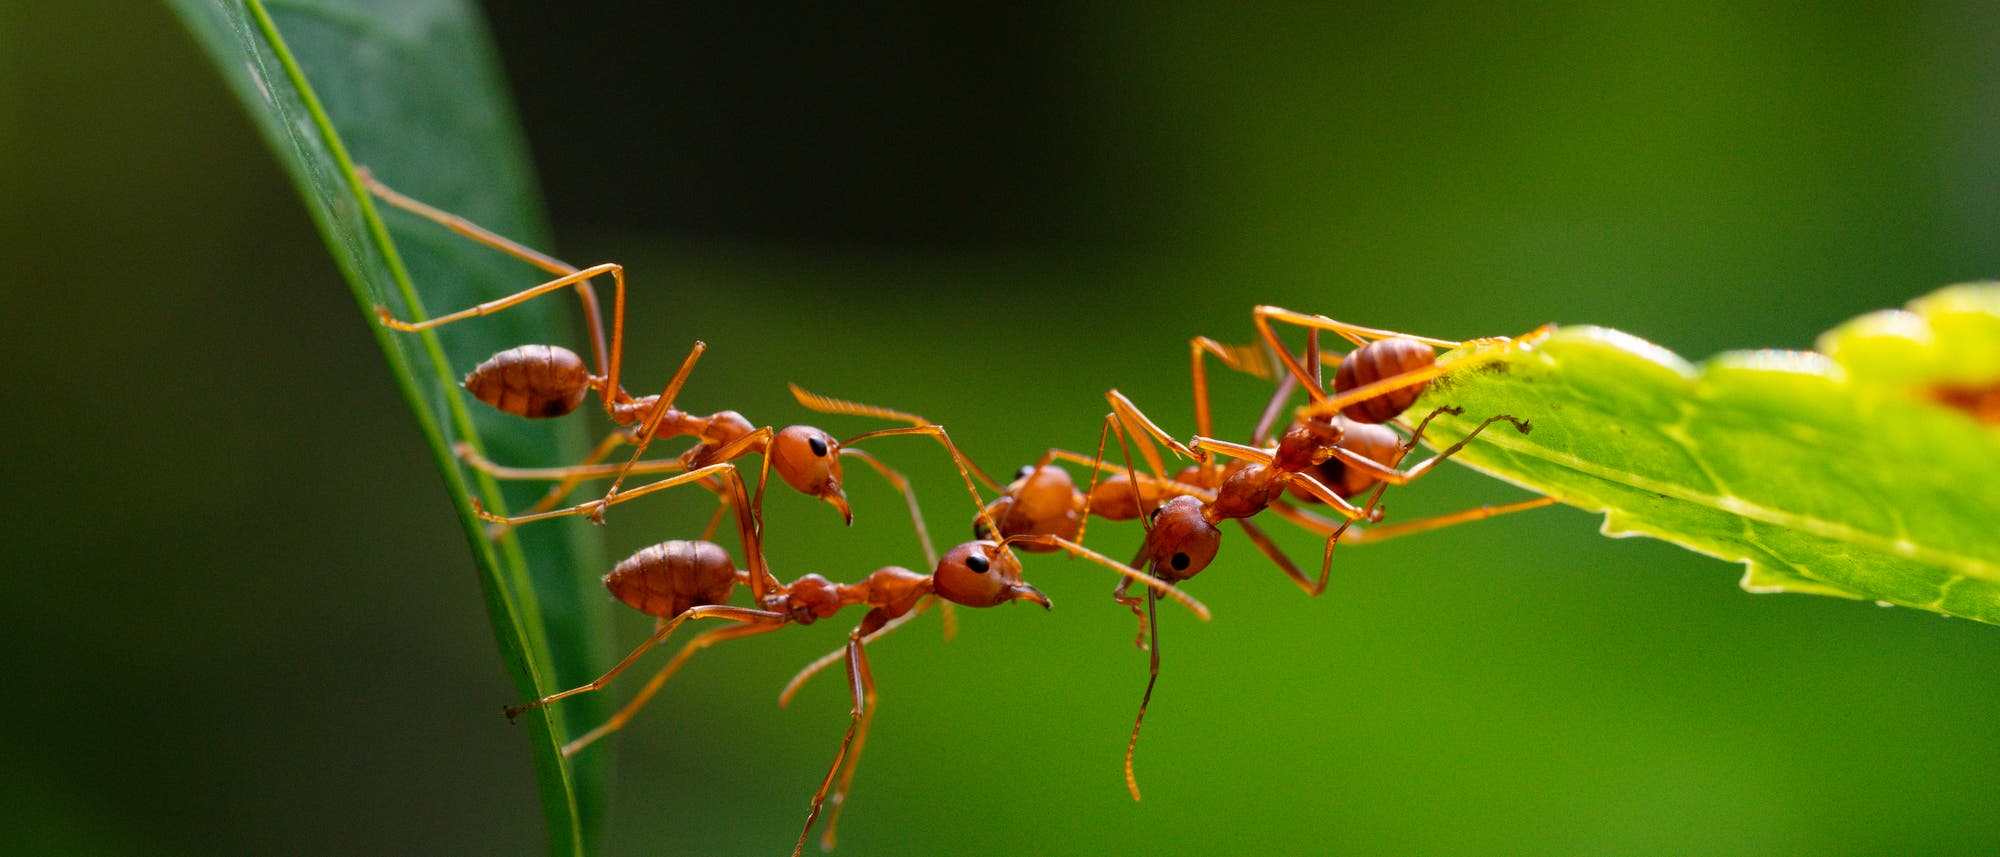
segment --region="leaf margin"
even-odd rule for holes
[[[505,510],[497,482],[486,474],[471,470],[471,482],[450,449],[452,434],[477,447],[482,439],[437,335],[429,330],[412,337],[375,324],[372,309],[386,296],[400,300],[408,317],[425,318],[422,301],[384,220],[358,178],[352,157],[263,0],[166,0],[184,26],[210,56],[293,183],[356,300],[437,465],[473,553],[483,599],[507,671],[518,695],[533,699],[549,692],[552,650],[526,553],[515,536],[493,543],[472,510],[473,484],[494,510]],[[545,706],[528,718],[531,749],[551,853],[584,855],[589,825],[583,792],[592,788],[560,754],[561,712]],[[233,40],[249,69],[235,69],[223,38]],[[321,11],[307,4],[287,4],[295,11]],[[278,82],[291,87],[291,93],[273,90]],[[421,385],[419,372],[431,379]]]

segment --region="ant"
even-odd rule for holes
[[[510,722],[526,711],[575,695],[600,690],[689,619],[724,619],[738,623],[704,632],[691,640],[610,719],[562,747],[565,758],[625,725],[695,652],[718,642],[764,634],[791,625],[809,625],[852,605],[869,608],[842,648],[853,701],[849,723],[834,760],[815,793],[793,855],[801,854],[810,830],[828,801],[832,805],[821,846],[832,848],[836,828],[876,706],[877,694],[865,651],[866,643],[937,602],[985,608],[1019,600],[1051,607],[1048,597],[1022,580],[1020,562],[1008,548],[1012,544],[1064,551],[1090,560],[1181,603],[1206,620],[1207,608],[1169,583],[1148,577],[1080,545],[1055,536],[1035,535],[962,543],[946,553],[927,576],[898,566],[881,567],[859,583],[843,584],[809,573],[789,583],[782,583],[766,568],[758,530],[749,526],[745,507],[749,501],[735,464],[719,463],[620,493],[606,502],[616,504],[675,485],[713,477],[727,485],[745,547],[747,569],[738,571],[723,548],[708,541],[668,541],[644,548],[617,565],[603,583],[623,603],[657,619],[654,633],[595,681],[503,710]],[[514,525],[563,515],[592,513],[593,502],[566,509],[509,518],[478,512],[486,520]],[[753,607],[734,607],[726,603],[739,584],[750,588]]]
[[[469,466],[503,480],[558,480],[558,484],[524,514],[547,512],[576,485],[588,479],[681,472],[700,467],[717,456],[700,444],[675,459],[649,459],[620,465],[598,463],[611,450],[629,438],[627,434],[613,432],[580,464],[556,467],[529,468],[500,465],[485,458],[470,444],[462,442],[455,447],[456,454]],[[823,442],[839,456],[856,458],[879,473],[902,496],[924,554],[934,565],[937,554],[910,481],[899,471],[853,445],[860,441],[889,434],[933,433],[934,424],[922,416],[820,396],[791,383],[790,391],[802,405],[822,412],[876,417],[910,423],[910,428],[868,432],[841,441],[827,437]],[[731,507],[720,485],[712,479],[702,482],[722,500],[700,538],[710,539]],[[964,463],[987,485],[998,488],[992,479],[968,460]],[[511,529],[510,523],[491,523],[489,531],[497,535]],[[757,497],[751,504],[752,511],[761,511],[762,480]]]
[[[1434,379],[1497,358],[1515,349],[1532,348],[1555,330],[1547,324],[1519,337],[1490,337],[1461,341],[1443,340],[1366,327],[1267,305],[1253,307],[1253,322],[1261,338],[1279,358],[1292,378],[1305,388],[1312,403],[1297,410],[1300,421],[1342,415],[1361,423],[1378,424],[1393,420],[1410,407]],[[1317,335],[1320,331],[1333,332],[1357,346],[1338,363],[1332,397],[1322,388],[1318,365]],[[1291,356],[1272,326],[1274,320],[1306,329],[1309,339],[1304,362]],[[1436,348],[1452,352],[1469,348],[1482,349],[1446,362],[1439,361]]]
[[[1002,533],[1081,530],[1092,513],[1114,520],[1143,516],[1146,537],[1131,566],[1176,584],[1203,571],[1219,550],[1221,520],[1235,519],[1257,547],[1310,596],[1325,591],[1334,547],[1340,540],[1379,540],[1551,504],[1548,498],[1474,509],[1365,531],[1352,527],[1358,521],[1380,521],[1379,497],[1389,484],[1404,484],[1429,471],[1495,422],[1508,421],[1525,434],[1530,424],[1508,415],[1492,416],[1434,457],[1404,470],[1397,470],[1437,416],[1462,412],[1452,406],[1438,407],[1417,424],[1407,442],[1382,423],[1402,415],[1423,389],[1397,376],[1435,364],[1430,347],[1457,347],[1460,343],[1385,335],[1342,357],[1335,376],[1341,389],[1391,390],[1402,395],[1386,403],[1376,398],[1351,397],[1346,414],[1300,418],[1281,434],[1274,448],[1264,449],[1275,416],[1300,380],[1317,392],[1319,381],[1318,329],[1309,327],[1305,366],[1295,361],[1259,315],[1258,323],[1273,351],[1295,372],[1281,382],[1249,446],[1213,439],[1205,360],[1209,356],[1248,374],[1267,375],[1260,352],[1197,336],[1190,345],[1198,433],[1188,445],[1179,444],[1116,389],[1106,394],[1113,411],[1105,418],[1089,491],[1077,492],[1067,473],[1050,465],[1053,459],[1084,461],[1079,454],[1053,449],[1035,466],[1025,467],[1000,500],[986,510]],[[1318,579],[1305,576],[1263,532],[1246,520],[1267,508],[1327,538]],[[1151,652],[1149,678],[1126,753],[1127,788],[1136,800],[1140,796],[1132,766],[1136,743],[1158,674],[1159,655],[1153,598],[1138,599],[1123,581],[1113,595],[1140,618],[1139,646]],[[1100,482],[1106,436],[1115,433],[1124,448],[1128,434],[1135,438],[1152,474],[1143,477],[1132,469],[1128,447],[1125,471]],[[1169,477],[1153,440],[1198,463]],[[1287,491],[1304,502],[1323,503],[1340,515],[1338,523],[1298,509],[1282,500]],[[1206,453],[1211,450],[1236,459],[1223,466]],[[1369,493],[1360,507],[1350,501]]]
[[[1203,336],[1190,340],[1197,433],[1190,444],[1177,442],[1115,388],[1105,395],[1110,405],[1095,457],[1052,448],[1036,463],[1022,467],[1000,498],[983,510],[982,520],[996,522],[998,534],[1053,533],[1079,540],[1090,516],[1125,521],[1145,515],[1149,531],[1174,497],[1189,496],[1205,511],[1207,528],[1182,526],[1150,539],[1138,562],[1163,562],[1181,580],[1200,572],[1214,556],[1213,537],[1194,535],[1225,519],[1235,519],[1263,552],[1309,595],[1319,595],[1327,585],[1332,546],[1341,540],[1379,539],[1500,514],[1513,508],[1477,508],[1439,518],[1363,530],[1351,528],[1359,520],[1380,521],[1377,499],[1388,484],[1405,484],[1435,467],[1494,422],[1507,421],[1525,433],[1528,423],[1503,414],[1488,419],[1443,452],[1406,470],[1397,470],[1437,416],[1460,413],[1450,405],[1433,410],[1405,441],[1380,420],[1365,422],[1340,416],[1298,420],[1268,450],[1271,424],[1298,382],[1283,378],[1248,446],[1214,439],[1205,358],[1211,356],[1244,373],[1269,378],[1268,364],[1255,348],[1225,345]],[[1266,508],[1328,538],[1320,578],[1307,578],[1249,518]],[[1123,447],[1128,436],[1135,439],[1151,475],[1105,464],[1106,438],[1115,435]],[[1088,491],[1078,491],[1068,472],[1052,465],[1057,459],[1082,464],[1094,470]],[[1300,502],[1327,504],[1341,515],[1339,522],[1305,512],[1281,500],[1287,491]],[[1154,440],[1197,462],[1169,476]],[[1380,358],[1376,352],[1360,349],[1342,361],[1340,375]],[[1306,377],[1318,377],[1316,342],[1307,360],[1315,365]],[[1236,460],[1223,465],[1204,451],[1213,450]],[[1358,508],[1351,501],[1373,489],[1375,496]],[[1167,549],[1186,538],[1193,553]],[[1543,498],[1531,502],[1537,506],[1554,502]]]
[[[916,503],[905,480],[882,464],[811,426],[795,425],[779,430],[755,426],[734,410],[699,416],[674,408],[673,403],[707,344],[697,341],[661,393],[634,398],[620,384],[626,292],[623,266],[613,262],[580,269],[461,218],[399,193],[362,168],[358,174],[371,193],[389,204],[439,224],[457,234],[559,276],[554,280],[462,310],[415,323],[395,319],[386,307],[375,307],[381,325],[411,333],[497,312],[552,292],[574,287],[588,317],[595,365],[604,371],[594,373],[575,352],[557,345],[523,345],[495,354],[468,373],[463,386],[478,399],[503,412],[530,419],[561,417],[574,411],[594,390],[610,420],[622,427],[602,441],[587,460],[573,467],[526,470],[499,467],[460,446],[463,459],[496,474],[562,480],[530,512],[551,510],[579,481],[601,475],[615,475],[611,488],[587,515],[598,524],[628,475],[674,469],[692,471],[754,453],[765,457],[751,513],[761,522],[761,498],[771,470],[795,490],[832,504],[850,524],[853,516],[842,486],[841,455],[861,457],[903,491],[913,511]],[[692,436],[699,442],[681,455],[677,466],[640,461],[649,443],[662,434]],[[609,346],[591,279],[609,274],[615,286]],[[919,417],[877,409],[877,413],[915,422],[910,428],[870,432],[845,442],[895,434],[934,433]],[[624,442],[636,447],[631,459],[609,474],[596,464]],[[496,539],[507,531],[502,525],[489,532]]]

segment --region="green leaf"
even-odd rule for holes
[[[2000,519],[2000,431],[1934,395],[1939,383],[1986,389],[2000,379],[2000,289],[1989,284],[1954,287],[1915,302],[1907,312],[1866,316],[1825,336],[1819,352],[1767,351],[1724,353],[1696,368],[1667,350],[1618,331],[1589,327],[1562,328],[1528,345],[1471,347],[1442,359],[1468,362],[1431,385],[1412,413],[1448,403],[1465,409],[1462,417],[1438,419],[1440,443],[1463,435],[1476,419],[1502,412],[1532,421],[1526,436],[1500,425],[1460,452],[1455,460],[1586,510],[1604,512],[1607,536],[1647,535],[1748,566],[1742,585],[1752,592],[1793,591],[1869,599],[2000,624],[2000,543],[1993,528]]]
[[[373,308],[381,305],[406,318],[424,318],[426,306],[449,311],[518,290],[541,279],[516,262],[398,211],[388,221],[410,252],[400,253],[380,213],[356,180],[356,163],[364,164],[394,187],[519,239],[546,246],[536,189],[486,32],[471,4],[454,0],[293,0],[266,4],[237,0],[169,0],[183,22],[207,51],[294,182],[351,289],[426,439],[460,514],[504,662],[520,699],[542,696],[603,664],[605,610],[591,570],[604,567],[596,534],[587,527],[530,527],[497,543],[488,539],[468,504],[474,490],[495,509],[524,505],[534,488],[510,499],[490,480],[461,468],[450,449],[458,440],[480,445],[498,460],[536,464],[580,458],[581,425],[536,425],[467,403],[457,383],[462,371],[497,349],[550,339],[571,330],[563,300],[538,300],[493,317],[418,335],[391,332],[374,323]],[[573,766],[560,757],[561,713],[545,707],[526,720],[553,852],[580,855],[602,802],[603,764],[588,757]],[[445,569],[355,569],[366,574],[435,574]],[[568,715],[598,719],[592,704],[567,709]],[[285,287],[248,279],[248,288]]]

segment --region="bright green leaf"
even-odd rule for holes
[[[580,458],[580,425],[539,426],[466,403],[457,382],[463,371],[500,348],[566,336],[571,329],[562,300],[537,301],[500,315],[418,336],[387,331],[374,322],[372,307],[382,305],[407,318],[467,306],[538,282],[537,275],[489,250],[396,211],[385,220],[356,182],[355,166],[362,163],[399,189],[507,234],[545,245],[536,191],[487,35],[471,4],[457,0],[294,0],[265,4],[236,0],[169,0],[214,61],[296,185],[363,311],[356,318],[373,330],[460,510],[500,649],[519,699],[541,696],[603,664],[604,601],[589,570],[602,569],[601,549],[589,527],[535,526],[497,543],[487,539],[467,500],[475,490],[496,508],[523,505],[532,492],[510,497],[460,466],[449,449],[458,440],[483,445],[497,460],[533,464]],[[564,727],[553,708],[527,719],[553,852],[581,854],[602,794],[602,763],[566,764],[557,751]],[[362,574],[434,574],[448,569],[355,569]],[[586,704],[567,713],[595,719],[599,713]],[[250,278],[245,288],[285,288]]]
[[[1830,353],[1774,351],[1724,353],[1696,368],[1664,349],[1617,331],[1587,327],[1562,328],[1532,345],[1508,347],[1434,383],[1412,412],[1447,403],[1465,408],[1463,417],[1439,419],[1439,438],[1453,438],[1470,429],[1470,420],[1502,412],[1531,420],[1532,433],[1490,428],[1455,460],[1586,510],[1605,512],[1606,535],[1647,535],[1748,566],[1742,585],[1752,591],[1794,591],[1869,599],[2000,624],[2000,445],[2000,432],[1963,410],[1940,404],[1931,391],[1938,383],[1989,389],[2000,379],[2000,286],[1976,285],[1949,288],[1913,303],[1908,311],[1866,316],[1827,335],[1820,344]]]

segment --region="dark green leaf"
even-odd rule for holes
[[[503,314],[421,335],[394,333],[374,324],[373,307],[383,306],[408,319],[467,306],[538,282],[535,272],[418,219],[393,211],[386,222],[356,180],[356,164],[365,165],[398,189],[519,239],[545,245],[536,191],[486,33],[471,4],[454,0],[246,3],[241,0],[169,0],[215,62],[294,181],[361,307],[360,321],[374,330],[463,519],[502,656],[520,698],[535,698],[586,675],[603,663],[603,599],[594,586],[602,551],[589,527],[537,526],[498,542],[487,539],[467,500],[475,491],[496,509],[511,505],[491,480],[462,469],[450,451],[454,441],[482,445],[498,460],[527,465],[573,459],[580,454],[579,425],[537,426],[467,403],[457,383],[460,374],[490,352],[515,345],[561,338],[571,329],[561,299],[535,301]],[[553,852],[581,854],[602,794],[602,763],[566,764],[557,751],[564,726],[555,710],[545,708],[527,720]],[[357,574],[441,574],[447,569],[356,569]],[[596,718],[588,704],[568,714]],[[284,287],[251,279],[247,288]]]

